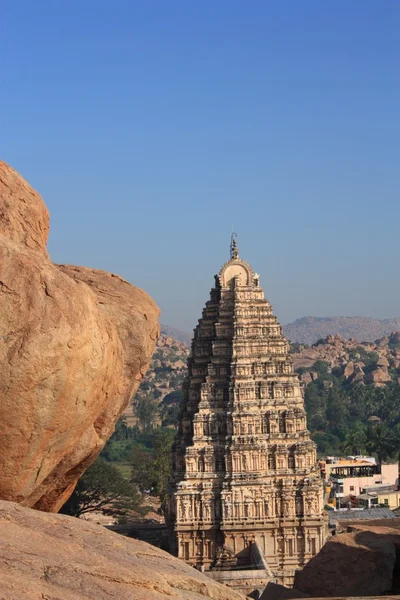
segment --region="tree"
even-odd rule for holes
[[[128,439],[129,435],[129,428],[125,417],[123,416],[118,420],[116,424],[115,429],[112,435],[112,439],[117,441],[124,440]]]
[[[165,511],[168,489],[168,485],[171,469],[171,448],[175,435],[175,431],[171,429],[166,428],[158,430],[154,443],[154,465],[153,465],[155,477],[155,491],[160,498],[162,511]]]
[[[346,453],[355,454],[362,454],[366,449],[368,440],[367,435],[366,426],[358,422],[353,429],[348,433],[343,444],[343,449]]]
[[[143,433],[149,433],[153,429],[155,420],[157,416],[158,412],[158,404],[153,398],[149,397],[142,397],[137,399],[133,403],[133,413],[137,420],[138,425],[140,429]]]
[[[146,448],[143,444],[137,443],[132,449],[130,460],[132,467],[131,483],[137,486],[141,492],[146,492],[153,491],[155,487],[153,464],[154,466],[154,460],[153,451]]]
[[[318,373],[318,376],[322,379],[329,379],[330,371],[330,364],[327,362],[322,360],[318,360],[312,365],[312,370]]]
[[[77,485],[69,500],[65,503],[60,512],[78,517],[89,512],[99,511],[104,514],[115,517],[120,521],[125,519],[132,513],[138,514],[142,516],[148,512],[147,508],[142,505],[142,498],[136,486],[122,476],[116,467],[99,457],[94,464],[89,467],[79,480]]]
[[[397,424],[393,429],[390,434],[390,442],[392,450],[391,455],[393,455],[397,452],[399,465],[400,465],[400,424]]]
[[[149,491],[160,498],[162,511],[165,509],[171,465],[170,464],[171,448],[175,433],[174,429],[164,428],[154,430],[153,447],[151,451],[137,446],[133,448],[132,455],[132,475],[131,482],[136,485],[143,491]]]
[[[314,381],[307,386],[305,396],[305,406],[309,426],[312,431],[324,430],[327,424],[326,413],[326,407],[327,401],[326,394],[322,391]]]
[[[171,404],[169,405],[162,405],[160,413],[162,420],[162,427],[172,426],[176,428],[178,425],[181,408],[178,404]]]
[[[391,438],[390,431],[386,425],[380,423],[375,426],[370,428],[367,445],[367,449],[371,452],[376,455],[379,464],[388,459],[392,455],[394,450]]]
[[[345,398],[338,388],[332,388],[328,394],[326,413],[329,425],[329,429],[339,437],[341,432],[347,428],[348,420],[348,411]]]

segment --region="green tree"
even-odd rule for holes
[[[160,414],[162,421],[162,427],[172,426],[176,428],[178,426],[180,411],[181,413],[181,407],[176,404],[172,404],[168,405],[164,405],[161,407]]]
[[[94,464],[89,467],[79,480],[77,485],[69,500],[65,503],[60,512],[78,517],[89,512],[99,511],[106,515],[110,515],[121,521],[125,520],[134,514],[144,515],[148,510],[142,503],[142,497],[135,485],[121,475],[118,469],[99,457]]]
[[[327,424],[326,411],[326,404],[327,400],[326,395],[318,386],[314,381],[307,386],[305,394],[305,408],[307,413],[308,425],[312,431],[316,431],[325,430]]]
[[[367,430],[366,426],[361,423],[357,423],[353,429],[349,431],[343,443],[343,448],[344,452],[351,454],[362,454],[366,451],[368,440],[367,434]]]
[[[376,456],[379,464],[391,457],[394,450],[392,441],[390,431],[385,424],[380,423],[370,428],[368,437],[367,450]]]
[[[167,497],[168,482],[170,474],[171,464],[170,466],[171,448],[175,433],[174,429],[166,428],[157,428],[153,434],[153,446],[151,450],[137,446],[133,450],[131,458],[132,464],[132,475],[131,482],[139,487],[140,490],[152,493],[160,498],[162,511],[164,511]]]
[[[327,401],[326,416],[328,420],[329,427],[334,433],[340,437],[340,431],[347,429],[348,421],[348,410],[345,397],[338,388],[333,388],[329,391]]]
[[[129,429],[130,429],[128,425],[125,417],[123,416],[118,420],[116,424],[115,429],[112,435],[112,439],[117,441],[121,440],[125,440],[129,438]]]
[[[134,400],[133,405],[133,413],[137,420],[138,425],[140,430],[145,433],[149,433],[153,429],[156,418],[158,414],[158,404],[153,398],[146,396],[148,397],[141,397]]]
[[[155,488],[154,471],[153,467],[154,463],[154,456],[153,451],[146,448],[143,444],[137,443],[132,449],[130,459],[132,470],[131,483],[137,486],[141,492],[152,492]]]
[[[330,373],[330,364],[325,361],[319,360],[314,363],[311,370],[317,372],[320,378],[323,379],[329,379]]]
[[[164,511],[166,507],[167,494],[168,490],[168,482],[171,471],[171,447],[174,439],[175,433],[174,429],[164,428],[158,430],[154,442],[154,462],[153,466],[155,478],[155,491],[160,498],[162,511]]]
[[[391,454],[393,457],[396,453],[398,457],[399,466],[400,464],[400,424],[397,424],[392,430],[390,434]]]

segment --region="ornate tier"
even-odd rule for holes
[[[301,567],[321,548],[326,538],[326,520],[323,510],[323,489],[316,462],[316,450],[308,432],[301,385],[293,369],[288,343],[254,272],[250,265],[239,258],[235,239],[231,249],[231,259],[223,265],[195,331],[188,366],[188,376],[184,384],[184,402],[178,431],[173,448],[173,473],[170,486],[168,517],[175,552],[181,558],[194,565],[207,569],[214,567],[221,552],[226,552],[240,563],[254,541],[261,549],[275,578],[282,583],[290,583],[296,569]]]

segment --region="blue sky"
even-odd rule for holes
[[[231,226],[238,232],[240,253],[261,275],[261,283],[282,324],[302,316],[362,315],[383,318],[400,315],[399,241],[400,87],[400,3],[396,0],[277,1],[185,0],[114,1],[92,0],[16,0],[3,3],[0,36],[2,62],[0,113],[1,155],[41,193],[51,212],[50,253],[55,262],[80,264],[113,271],[146,290],[159,302],[163,322],[189,331],[195,326],[218,269],[228,257]]]

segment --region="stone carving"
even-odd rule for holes
[[[203,569],[215,567],[219,560],[221,547],[234,548],[234,558],[256,539],[265,554],[268,564],[279,582],[288,583],[300,567],[319,550],[326,537],[326,522],[323,513],[321,486],[314,445],[307,430],[303,399],[299,380],[293,369],[288,344],[251,267],[238,256],[236,237],[232,246],[231,260],[225,263],[218,276],[219,285],[211,291],[211,300],[207,303],[195,332],[189,364],[189,375],[184,385],[184,403],[181,422],[192,421],[195,425],[195,435],[180,426],[173,449],[174,463],[180,457],[186,464],[186,473],[174,471],[170,484],[168,519],[173,547],[181,558]],[[190,528],[174,507],[183,490],[195,490],[201,499],[202,517],[197,514]],[[293,540],[294,530],[301,539],[312,537],[313,542],[307,545],[296,545]],[[204,472],[197,472],[189,467],[195,456],[197,464],[205,463]],[[196,552],[197,534],[202,533],[200,554]],[[287,537],[291,543],[285,544],[281,541]],[[302,497],[306,498],[304,512]]]

